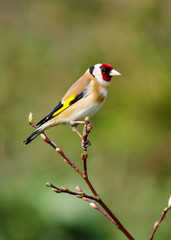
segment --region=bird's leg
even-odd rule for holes
[[[82,134],[78,131],[77,127],[79,126],[77,125],[73,126],[72,125],[72,130],[77,133],[80,138],[82,139]]]
[[[70,123],[78,125],[79,124],[85,124],[87,122],[83,121],[73,121]]]
[[[78,125],[74,125],[73,127],[72,125],[72,130],[77,133],[78,136],[82,139],[81,146],[84,150],[85,146],[86,148],[91,145],[91,143],[88,138],[86,140],[84,139],[82,134],[78,131],[77,126],[78,128]],[[74,123],[79,124],[85,124],[85,121],[74,121]]]

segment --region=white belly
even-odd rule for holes
[[[86,108],[80,109],[77,111],[76,110],[72,119],[74,121],[85,120],[83,119],[87,116],[90,117],[94,115],[102,106],[104,102],[100,104],[97,103],[93,104],[90,106]]]

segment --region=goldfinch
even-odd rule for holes
[[[111,77],[118,75],[122,75],[118,71],[114,70],[114,69],[111,65],[103,63],[103,64],[100,63],[92,66],[85,72],[83,76],[79,79],[71,86],[62,99],[57,105],[49,114],[36,124],[37,128],[28,138],[23,141],[26,146],[29,143],[45,130],[56,125],[63,124],[70,124],[74,131],[75,131],[79,134],[76,128],[78,126],[79,122],[84,120],[86,116],[90,117],[96,113],[101,107],[104,103],[107,95],[107,90],[110,84]]]

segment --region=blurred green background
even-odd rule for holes
[[[171,104],[170,57],[171,53],[170,42],[170,12],[171,2],[167,0],[92,0],[49,0],[0,1],[0,105],[1,109],[0,140],[0,240],[20,240],[39,239],[43,240],[64,239],[68,240],[83,239],[115,239],[119,240],[126,239],[122,233],[100,213],[94,210],[85,202],[68,195],[55,194],[45,187],[44,183],[49,181],[58,186],[63,186],[73,190],[79,185],[88,193],[88,189],[81,178],[69,166],[65,164],[61,157],[39,138],[26,147],[21,143],[33,130],[28,124],[28,113],[32,111],[35,122],[39,121],[56,105],[70,85],[84,73],[90,66],[100,62],[106,62],[114,66],[123,75],[112,79],[106,102],[102,109],[92,119],[93,129],[90,135],[92,145],[88,150],[88,168],[89,176],[96,189],[102,198],[132,235],[137,239],[149,239],[154,224],[159,218],[162,211],[167,205],[171,190]],[[70,127],[61,126],[49,130],[48,134],[63,150],[70,159],[81,168],[80,153],[81,155],[80,139],[71,131]],[[155,239],[171,240],[170,224],[171,220],[171,212],[156,233]]]

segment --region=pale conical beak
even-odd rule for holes
[[[109,74],[109,76],[113,77],[111,76],[117,76],[121,75],[119,72],[113,69],[112,69]]]

